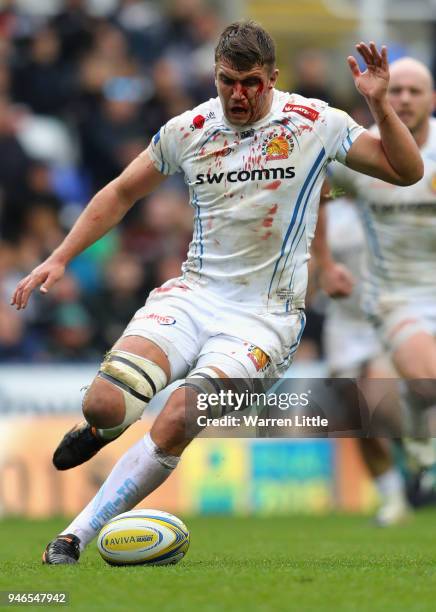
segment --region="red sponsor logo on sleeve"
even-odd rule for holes
[[[206,118],[205,117],[201,115],[197,115],[193,120],[193,124],[196,129],[202,129],[206,120]]]
[[[312,121],[316,121],[319,116],[319,112],[312,108],[308,107],[302,105],[294,104],[288,102],[284,107],[282,112],[295,112],[300,115]]]

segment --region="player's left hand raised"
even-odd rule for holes
[[[346,266],[339,263],[333,262],[328,266],[321,269],[320,272],[319,280],[321,288],[332,298],[344,298],[349,296],[353,289],[355,281],[351,273]]]
[[[366,70],[361,72],[357,61],[354,56],[350,56],[346,59],[352,73],[356,88],[365,98],[375,101],[383,99],[386,94],[389,81],[389,69],[386,46],[382,46],[379,52],[374,42],[370,42],[368,46],[364,41],[356,45],[356,49],[363,59],[366,65]]]

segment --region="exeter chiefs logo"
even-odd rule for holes
[[[266,161],[287,159],[294,149],[294,143],[291,135],[282,133],[274,132],[263,140],[262,152],[266,157]]]
[[[270,359],[267,354],[263,352],[260,348],[254,345],[250,345],[248,349],[247,355],[254,365],[257,371],[264,372],[267,368],[270,362]]]

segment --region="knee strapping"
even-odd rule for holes
[[[122,431],[141,417],[145,406],[149,403],[153,396],[165,387],[167,383],[167,376],[161,367],[149,360],[129,352],[118,350],[108,352],[98,372],[98,376],[108,381],[119,388],[123,394],[125,405],[125,418],[119,426],[107,430],[116,434],[118,430]]]
[[[237,394],[241,397],[252,390],[251,380],[247,378],[243,379],[234,379],[224,378],[211,367],[200,367],[190,372],[181,387],[193,388],[199,395],[202,394],[204,399],[208,405],[208,415],[212,418],[218,418],[235,410],[236,406],[233,396]],[[209,402],[208,399],[210,395],[216,396],[220,399],[219,403]]]

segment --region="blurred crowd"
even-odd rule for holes
[[[51,16],[19,10],[22,3],[6,1],[0,11],[0,248],[0,361],[95,360],[115,341],[136,309],[143,304],[151,288],[178,274],[191,236],[192,216],[181,176],[168,180],[164,188],[136,205],[120,226],[72,262],[64,278],[47,298],[36,294],[25,311],[18,313],[7,305],[15,284],[56,247],[94,192],[112,179],[146,147],[152,135],[170,118],[214,95],[213,49],[221,24],[219,14],[200,0],[174,0],[163,13],[159,4],[135,0],[121,0],[107,15],[92,14],[85,0],[67,0],[59,3],[59,11]]]
[[[162,189],[137,204],[118,227],[72,262],[66,274],[48,296],[34,295],[25,311],[17,312],[8,305],[14,286],[58,245],[94,192],[116,176],[147,144],[152,135],[170,118],[216,94],[213,76],[213,49],[223,24],[218,10],[204,0],[172,0],[165,5],[141,0],[122,0],[110,3],[111,11],[90,12],[87,0],[63,0],[52,15],[23,10],[23,2],[3,0],[0,10],[0,362],[73,361],[98,360],[120,334],[132,315],[144,302],[150,290],[167,279],[178,275],[192,232],[192,215],[181,176],[171,177]],[[295,67],[300,93],[336,102],[326,82],[325,57],[319,53],[302,55]],[[314,341],[308,357],[318,356],[321,320],[314,315],[306,333],[307,342]]]

